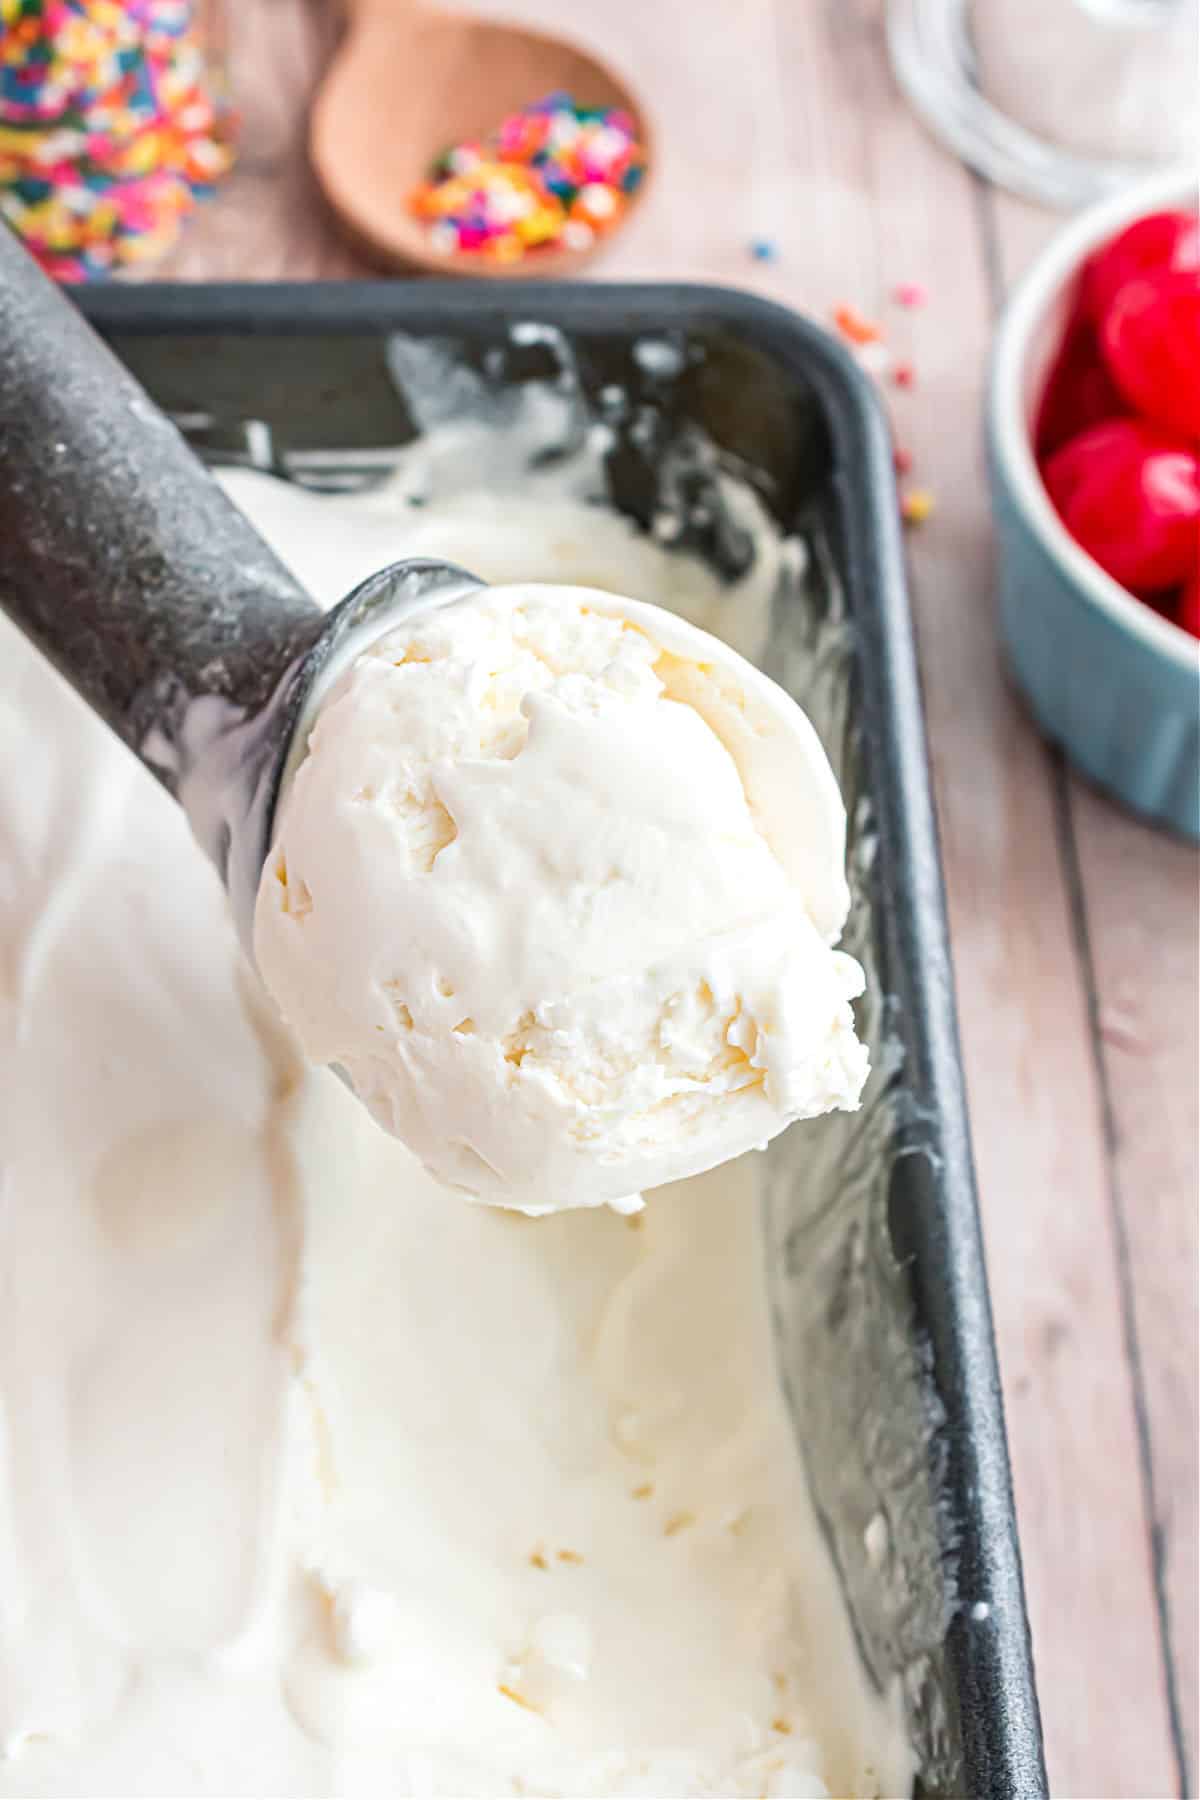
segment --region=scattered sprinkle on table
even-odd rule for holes
[[[911,526],[919,526],[929,519],[935,509],[935,500],[932,492],[926,489],[913,489],[903,496],[901,503],[901,515],[905,524]]]
[[[901,390],[911,390],[916,384],[915,368],[910,361],[893,359],[883,326],[865,315],[851,303],[842,303],[834,309],[832,316],[835,327],[848,344],[858,365],[874,379],[880,391],[886,384]],[[935,511],[935,495],[928,488],[912,488],[901,494],[900,511],[904,525],[915,528],[923,525]],[[908,307],[923,306],[927,300],[926,290],[919,283],[901,283],[891,289],[891,298],[898,304]],[[914,453],[908,447],[898,443],[893,446],[893,468],[898,479],[910,475],[915,463]]]
[[[778,248],[775,242],[768,238],[754,238],[749,245],[749,252],[753,260],[760,262],[772,262],[778,259]]]
[[[568,93],[554,93],[506,117],[486,139],[460,142],[446,150],[408,201],[412,214],[427,223],[432,248],[447,254],[476,254],[498,262],[515,262],[548,250],[585,251],[617,224],[646,173],[646,158],[632,115],[620,109],[579,107]]]
[[[833,321],[839,332],[850,343],[861,346],[881,340],[883,333],[881,326],[865,317],[853,306],[845,303],[836,307],[833,314]]]

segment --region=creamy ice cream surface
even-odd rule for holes
[[[882,1694],[865,1675],[776,1370],[760,1188],[765,1159],[753,1156],[658,1192],[646,1212],[626,1220],[603,1208],[539,1220],[455,1201],[340,1083],[306,1063],[241,957],[221,887],[177,807],[3,619],[0,626],[0,1796],[127,1800],[136,1795],[370,1799],[380,1796],[896,1796],[912,1784],[898,1679]],[[546,482],[526,495],[472,493],[409,510],[396,492],[321,498],[242,472],[228,488],[323,603],[396,556],[444,555],[503,585],[540,576],[646,594],[755,647],[785,546],[759,521],[755,570],[735,588]],[[762,868],[726,765],[689,718],[685,750],[720,770],[736,852]],[[391,857],[447,854],[397,803],[376,820]],[[514,763],[447,759],[451,799],[468,831],[454,776],[495,779]],[[501,721],[514,687],[503,686],[495,729],[534,741],[539,709]],[[427,729],[479,731],[478,716],[438,705]],[[292,900],[320,878],[288,844]],[[777,795],[756,788],[761,817],[799,790],[784,770]],[[462,1001],[433,994],[428,1017],[462,1022]],[[516,608],[485,626],[509,657]],[[630,684],[651,687],[634,633]],[[474,980],[464,933],[451,979]],[[708,1054],[699,1016],[674,1029]],[[720,867],[711,876],[722,906],[733,891]],[[395,664],[366,673],[389,692]],[[813,915],[821,954],[832,918]],[[361,963],[354,1017],[374,965]]]
[[[588,589],[525,584],[484,590],[416,617],[362,651],[323,703],[286,799],[257,902],[254,949],[261,974],[312,1061],[341,1065],[378,1122],[405,1142],[439,1180],[485,1199],[536,1213],[596,1204],[635,1205],[638,1192],[712,1167],[768,1140],[792,1120],[857,1105],[868,1065],[848,1004],[863,982],[857,963],[831,948],[845,919],[844,813],[833,775],[811,724],[788,696],[720,641],[658,607]]]

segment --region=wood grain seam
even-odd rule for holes
[[[1097,1085],[1106,1208],[1109,1216],[1121,1331],[1137,1449],[1139,1483],[1150,1558],[1156,1632],[1160,1650],[1162,1686],[1179,1800],[1191,1800],[1191,1783],[1167,1579],[1167,1529],[1160,1509],[1146,1378],[1137,1323],[1134,1273],[1125,1203],[1117,1157],[1118,1129],[1111,1077],[1101,1029],[1099,982],[1092,947],[1084,879],[1071,801],[1070,780],[1064,752],[1048,744],[1045,756],[1068,919],[1085,1002],[1090,1056]],[[1002,313],[1007,291],[991,182],[971,173],[987,286],[995,319]]]
[[[1159,1506],[1153,1439],[1137,1320],[1129,1229],[1117,1155],[1118,1130],[1110,1071],[1101,1027],[1099,985],[1091,941],[1085,885],[1075,829],[1069,773],[1063,751],[1052,752],[1055,819],[1073,938],[1084,988],[1090,1048],[1100,1100],[1106,1195],[1112,1230],[1121,1323],[1133,1405],[1140,1479],[1147,1522],[1154,1596],[1172,1753],[1176,1768],[1177,1791],[1182,1800],[1190,1800],[1192,1790],[1174,1646],[1171,1605],[1167,1581],[1167,1526]]]

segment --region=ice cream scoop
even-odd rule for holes
[[[835,779],[811,724],[792,699],[726,645],[654,606],[578,588],[490,588],[448,562],[416,560],[389,565],[323,614],[232,507],[174,430],[19,249],[0,242],[0,603],[180,802],[228,888],[240,936],[309,1057],[343,1072],[379,1123],[405,1141],[445,1185],[532,1213],[595,1205],[639,1206],[638,1191],[708,1169],[772,1137],[792,1120],[857,1105],[868,1068],[850,1008],[863,972],[834,948],[850,902],[843,869],[845,815]]]
[[[843,871],[845,811],[814,727],[790,697],[722,642],[657,606],[587,588],[532,583],[476,590],[437,609],[412,615],[357,654],[325,694],[282,802],[255,914],[258,969],[311,1060],[342,1067],[378,1122],[403,1140],[445,1185],[534,1214],[592,1205],[637,1206],[637,1191],[700,1172],[767,1141],[793,1120],[857,1106],[868,1067],[849,1004],[864,984],[859,964],[834,948],[850,901]]]
[[[89,704],[186,807],[197,836],[228,887],[240,936],[249,947],[254,894],[271,835],[276,798],[308,694],[349,640],[387,620],[478,585],[465,571],[426,558],[381,569],[330,612],[320,611],[189,450],[181,435],[10,234],[0,227],[0,604]]]

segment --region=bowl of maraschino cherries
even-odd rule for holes
[[[1092,209],[1072,222],[1033,266],[1014,296],[998,333],[989,400],[989,452],[1002,551],[1001,621],[1009,659],[1039,721],[1084,770],[1139,811],[1200,838],[1200,227],[1193,184],[1160,176]]]
[[[1061,344],[1046,381],[1034,425],[1034,447],[1044,485],[1063,524],[1085,551],[1127,590],[1200,639],[1200,219],[1190,210],[1171,208],[1142,215],[1087,259]]]

